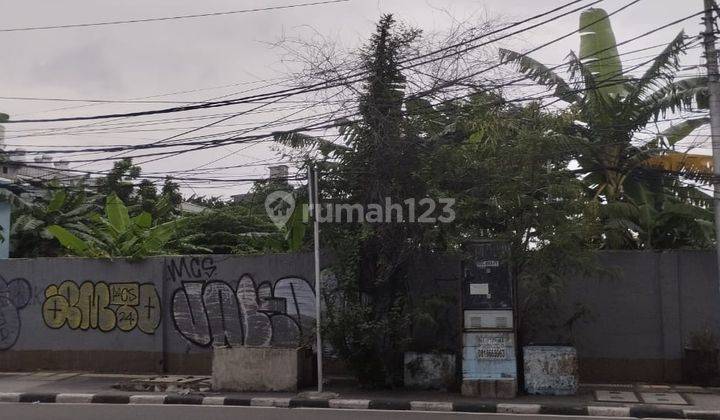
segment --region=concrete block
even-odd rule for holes
[[[84,394],[67,393],[63,394],[58,394],[56,397],[56,403],[69,403],[84,404],[91,403],[93,398],[93,394]]]
[[[129,397],[129,404],[164,404],[166,395],[134,395]]]
[[[598,417],[629,417],[630,409],[629,407],[614,407],[592,406],[588,406],[587,408],[589,416]]]
[[[202,401],[202,405],[224,405],[225,403],[225,397],[219,396],[221,397],[215,396],[206,396],[208,397],[204,397]]]
[[[497,405],[497,413],[502,413],[525,414],[539,414],[541,407],[539,404],[506,404],[502,403]]]
[[[464,396],[478,396],[480,392],[479,387],[479,380],[463,380],[461,387],[461,394]]]
[[[496,381],[493,379],[483,379],[479,381],[479,396],[482,398],[496,398]]]
[[[496,398],[505,399],[511,399],[516,397],[517,391],[517,384],[515,379],[497,379],[495,385],[495,390]]]
[[[369,400],[347,399],[330,399],[329,402],[329,407],[337,409],[368,409],[370,401]]]
[[[21,393],[8,393],[2,392],[4,393],[0,393],[0,402],[19,402]]]
[[[265,407],[279,407],[286,408],[290,406],[290,398],[264,398],[261,397],[257,398],[252,398],[250,406]]]
[[[258,347],[236,347],[232,348],[215,348],[213,353],[212,374],[212,389],[217,390],[243,392],[248,391],[279,391],[296,392],[299,386],[311,379],[306,377],[308,370],[306,366],[312,358],[312,353],[306,350],[282,348]]]
[[[578,388],[578,360],[576,348],[567,346],[524,346],[525,388],[529,394],[546,395],[576,395]]]
[[[456,368],[455,355],[451,354],[416,353],[407,351],[404,355],[404,385],[410,388],[429,389],[446,390],[456,384],[455,371]]]
[[[446,412],[453,411],[453,404],[450,402],[439,402],[417,401],[410,401],[411,410],[418,411],[433,411]]]

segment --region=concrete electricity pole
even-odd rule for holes
[[[705,53],[707,64],[709,98],[711,126],[711,139],[713,158],[713,183],[714,201],[713,199],[715,221],[716,239],[716,249],[718,265],[720,271],[720,183],[718,182],[720,179],[720,72],[718,68],[718,55],[715,44],[715,20],[714,13],[716,9],[716,5],[714,0],[704,0],[704,7],[705,13],[704,18],[705,30],[703,34]]]

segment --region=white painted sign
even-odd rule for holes
[[[489,284],[487,283],[474,283],[470,284],[470,295],[488,295],[490,294],[489,289]]]
[[[489,337],[485,336],[480,338],[477,351],[478,359],[506,359],[506,344],[504,336],[493,336]]]
[[[496,260],[486,260],[484,261],[480,261],[476,262],[476,266],[479,268],[499,267],[500,266],[500,262]]]

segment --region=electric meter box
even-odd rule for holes
[[[472,259],[463,262],[463,310],[512,309],[513,304],[511,279],[508,267],[509,248],[506,243],[494,242],[477,242],[466,245],[472,254]]]
[[[491,241],[470,242],[464,246],[469,255],[462,263],[462,290],[461,294],[463,314],[462,371],[464,396],[478,395],[482,397],[494,397],[494,394],[482,395],[482,389],[495,389],[501,383],[510,384],[513,396],[516,390],[517,370],[514,308],[514,292],[509,267],[509,245],[503,242]],[[489,382],[489,386],[480,385]]]
[[[506,243],[498,242],[474,242],[465,245],[472,257],[463,262],[462,296],[464,329],[479,330],[490,329],[513,330],[513,289],[508,266],[509,247]]]

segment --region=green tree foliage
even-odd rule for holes
[[[258,254],[272,252],[298,251],[306,247],[306,218],[302,217],[302,203],[306,198],[303,191],[296,191],[286,180],[269,179],[264,181],[256,181],[250,191],[237,202],[223,202],[215,198],[194,197],[188,201],[208,207],[207,211],[199,214],[187,216],[188,222],[176,234],[177,238],[170,243],[179,252],[190,253],[237,254]],[[296,212],[284,228],[279,228],[272,223],[267,214],[265,207],[265,198],[274,191],[285,191],[294,193],[296,201]]]
[[[107,258],[114,257],[125,257],[138,258],[166,253],[165,246],[171,239],[176,229],[185,223],[185,219],[180,218],[169,222],[161,223],[154,222],[150,213],[143,212],[136,216],[130,217],[128,209],[116,194],[112,193],[107,197],[103,215],[95,213],[92,218],[94,223],[90,226],[90,234],[79,236],[62,226],[56,224],[48,227],[48,232],[60,242],[67,250],[70,255]]]
[[[704,117],[689,120],[662,133],[657,140],[636,145],[636,134],[643,131],[647,125],[666,113],[687,109],[706,92],[707,80],[703,77],[675,80],[679,65],[679,58],[686,50],[688,39],[682,32],[652,61],[641,78],[627,76],[618,57],[612,25],[602,9],[589,9],[579,18],[582,31],[580,57],[570,52],[569,59],[571,78],[567,81],[532,58],[509,50],[501,50],[501,59],[515,64],[520,71],[537,82],[553,89],[557,98],[570,103],[569,111],[577,122],[571,125],[569,132],[576,140],[566,146],[574,149],[574,156],[582,170],[583,179],[590,193],[599,202],[593,214],[601,220],[605,228],[597,239],[606,248],[650,248],[654,245],[643,240],[666,236],[673,231],[649,233],[668,225],[662,220],[676,218],[662,214],[667,211],[679,211],[686,215],[684,223],[672,227],[686,226],[693,231],[703,231],[697,246],[704,246],[708,226],[705,213],[694,208],[697,203],[684,200],[687,192],[677,189],[683,176],[693,175],[686,171],[678,174],[663,174],[661,182],[656,182],[649,160],[668,153],[670,147],[708,120]],[[642,217],[657,217],[663,219],[652,221],[638,219],[640,213],[644,213]],[[688,218],[690,213],[699,216],[693,223]]]
[[[113,167],[106,176],[98,179],[96,184],[98,193],[105,197],[115,194],[121,200],[125,203],[131,203],[133,194],[135,191],[135,183],[141,175],[141,167],[132,164],[132,158],[125,158],[114,163]],[[141,185],[140,194],[149,194],[150,187],[146,181]]]
[[[335,269],[339,286],[337,291],[325,297],[328,303],[326,335],[334,347],[365,386],[393,386],[402,382],[402,352],[409,342],[410,310],[407,305],[408,287],[408,266],[422,244],[424,227],[411,223],[364,224],[336,221],[323,226],[323,242],[335,252],[338,263]],[[402,204],[404,199],[426,197],[425,183],[418,174],[421,164],[421,140],[410,126],[404,112],[406,81],[397,64],[418,35],[419,31],[398,29],[393,16],[387,15],[380,20],[367,48],[362,53],[364,68],[369,74],[359,97],[359,121],[347,122],[342,132],[346,144],[339,145],[299,133],[277,133],[276,140],[294,147],[315,146],[326,158],[320,164],[320,189],[323,201],[338,200],[344,203],[356,203],[364,206],[382,204],[387,200]]]
[[[48,228],[53,225],[60,226],[74,235],[85,240],[91,240],[92,230],[89,225],[91,216],[101,208],[96,204],[98,197],[89,195],[81,188],[61,188],[56,185],[50,185],[48,189],[31,201],[24,201],[13,206],[11,234],[12,256],[28,258],[43,256],[54,256],[63,255],[64,251],[54,239]]]
[[[505,104],[497,94],[474,94],[468,99],[434,108],[425,107],[428,120],[443,123],[431,131],[434,152],[427,160],[422,172],[436,195],[457,198],[455,223],[439,225],[432,233],[435,247],[446,250],[459,249],[466,240],[481,238],[500,240],[511,244],[513,276],[527,292],[521,298],[516,315],[521,326],[520,339],[531,340],[533,331],[543,328],[559,329],[568,321],[556,310],[566,280],[593,271],[596,265],[586,241],[599,227],[584,216],[593,201],[587,197],[584,184],[569,167],[573,155],[566,132],[572,123],[571,115],[546,112],[538,103],[525,106]]]
[[[163,221],[170,221],[180,214],[179,206],[182,201],[182,196],[179,191],[179,185],[170,177],[166,177],[159,193],[156,185],[149,180],[145,179],[140,180],[142,171],[141,167],[133,164],[131,158],[126,158],[114,163],[113,167],[106,176],[99,178],[96,183],[98,194],[103,198],[113,194],[117,195],[120,200],[127,204],[131,215],[135,215],[144,212],[150,213],[154,220]]]
[[[286,250],[285,243],[282,233],[264,215],[248,212],[246,208],[239,206],[226,206],[222,208],[194,215],[187,216],[187,222],[176,233],[176,237],[184,238],[180,241],[175,240],[170,244],[182,253],[242,254],[257,254],[282,251]]]

